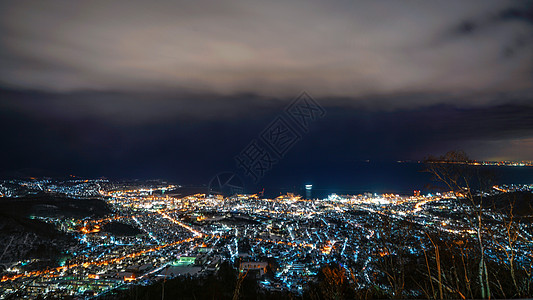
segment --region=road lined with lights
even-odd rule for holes
[[[169,216],[165,213],[161,211],[158,211],[158,212],[163,218],[167,219],[176,224],[186,229],[191,232],[196,236],[198,237],[202,237],[203,235],[202,233],[183,223]]]
[[[82,267],[86,268],[90,266],[97,266],[113,264],[121,261],[128,258],[134,258],[151,252],[160,250],[187,242],[191,242],[195,240],[200,237],[192,237],[186,239],[180,240],[172,243],[151,248],[136,252],[123,256],[107,260],[102,261],[88,262],[76,264],[72,264],[55,268],[31,272],[27,272],[23,274],[19,274],[11,276],[3,276],[1,279],[2,282],[10,280],[15,280],[22,277],[28,277],[44,275],[51,275],[50,277],[54,276],[56,272],[63,272],[68,270],[74,268],[82,266]]]

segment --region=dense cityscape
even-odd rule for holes
[[[191,300],[492,299],[533,299],[533,0],[433,1],[206,0],[136,1],[0,0],[0,299]]]
[[[73,202],[96,198],[104,201],[109,211],[89,217],[72,217],[52,204],[42,204],[32,210],[28,218],[54,225],[55,229],[74,238],[75,242],[66,243],[57,260],[19,256],[20,250],[44,242],[14,234],[2,236],[0,298],[78,297],[98,298],[138,285],[144,286],[182,276],[200,279],[217,272],[223,262],[229,263],[236,270],[257,282],[259,293],[288,293],[301,297],[316,279],[324,266],[335,263],[346,272],[346,278],[357,290],[376,286],[386,294],[394,295],[396,286],[386,279],[391,275],[384,270],[384,259],[405,255],[428,258],[427,252],[433,252],[435,236],[447,243],[465,244],[474,242],[479,231],[468,215],[472,208],[452,192],[405,195],[388,194],[330,195],[324,199],[288,194],[271,199],[263,198],[261,194],[237,194],[228,196],[203,193],[180,196],[175,192],[182,187],[161,181],[145,182],[113,182],[106,180],[70,180],[33,179],[4,181],[0,183],[1,199],[17,200],[34,196],[61,197]],[[531,212],[516,218],[516,236],[510,245],[506,221],[510,215],[488,207],[481,212],[485,225],[479,233],[487,240],[484,251],[489,262],[500,263],[507,260],[509,252],[513,253],[515,268],[530,268],[533,262],[533,229]],[[488,198],[511,193],[533,193],[533,185],[496,185],[483,196]],[[406,287],[401,297],[426,297],[422,288]],[[313,187],[309,184],[306,188],[310,195]],[[408,230],[399,224],[408,224]]]

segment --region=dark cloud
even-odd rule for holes
[[[79,2],[17,0],[0,2],[0,128],[4,129],[1,168],[7,170],[34,167],[89,175],[161,177],[186,170],[191,178],[234,167],[232,157],[263,129],[293,97],[305,89],[326,108],[328,114],[295,149],[287,161],[295,162],[292,167],[311,161],[378,159],[416,159],[453,148],[463,148],[479,159],[501,158],[532,159],[533,43],[530,1],[471,1],[415,2],[335,1],[161,1],[154,3],[133,0],[108,2],[99,0]]]
[[[504,58],[512,58],[516,56],[521,52],[525,51],[528,57],[529,53],[533,53],[533,1],[523,1],[521,2],[514,2],[512,6],[501,8],[498,10],[484,14],[473,15],[453,26],[446,36],[446,40],[461,37],[474,37],[484,35],[489,35],[500,41],[501,45],[501,53]],[[502,31],[506,32],[507,37],[498,37],[497,34]],[[531,59],[529,62],[531,68]]]
[[[454,31],[458,34],[469,34],[474,32],[478,28],[478,24],[477,24],[473,21],[464,21],[460,23]]]
[[[503,22],[512,21],[521,21],[529,23],[533,25],[533,1],[523,1],[522,7],[510,7],[502,10],[496,15],[495,20],[498,21],[505,21]]]
[[[451,34],[456,35],[466,35],[478,33],[485,30],[492,30],[497,26],[502,26],[512,22],[522,23],[526,25],[533,26],[533,1],[526,0],[528,1],[514,2],[514,6],[501,8],[492,12],[487,12],[484,14],[478,14],[470,16],[470,18],[462,21],[452,28]]]
[[[315,96],[347,97],[353,99],[370,95],[393,95],[397,93],[469,93],[476,91],[512,92],[532,88],[530,78],[532,54],[522,50],[519,59],[498,62],[504,52],[515,57],[521,48],[508,41],[530,32],[530,23],[520,21],[513,25],[494,26],[490,23],[514,23],[506,20],[527,20],[530,13],[525,2],[491,1],[454,1],[426,3],[389,3],[385,6],[377,2],[323,1],[260,2],[235,0],[222,2],[210,1],[183,1],[152,3],[137,1],[93,1],[73,4],[57,1],[1,1],[0,42],[0,83],[11,87],[57,91],[97,90],[101,91],[146,92],[162,91],[230,95],[248,93],[269,97],[290,97],[306,89]],[[450,28],[469,37],[432,45],[434,38]]]
[[[79,102],[80,94],[57,95],[40,92],[20,92],[4,90],[0,95],[5,100],[7,95],[14,100],[0,102],[0,126],[3,130],[3,146],[0,152],[2,170],[11,171],[23,168],[36,168],[88,176],[137,177],[171,177],[182,182],[206,182],[211,175],[221,170],[235,170],[234,158],[276,116],[291,99],[277,99],[279,105],[275,108],[262,106],[260,101],[239,113],[237,109],[231,109],[232,117],[211,117],[203,119],[180,113],[177,105],[126,107],[128,102],[121,97],[117,101],[126,101],[119,105],[97,109],[88,105],[89,100]],[[325,165],[366,159],[385,160],[421,159],[430,154],[439,154],[450,149],[464,149],[475,159],[532,159],[533,147],[533,108],[530,103],[514,104],[496,104],[489,106],[461,106],[442,104],[416,108],[406,107],[388,111],[364,106],[326,106],[327,116],[313,125],[311,129],[278,166],[278,172],[292,174],[302,165],[315,162]],[[50,107],[35,105],[42,102],[54,103]],[[104,103],[114,98],[106,95]],[[92,95],[87,99],[100,98]]]
[[[529,52],[533,51],[533,34],[529,35],[531,36],[518,36],[515,38],[504,47],[503,52],[504,57],[508,58],[512,58],[524,51],[527,53],[529,50]]]

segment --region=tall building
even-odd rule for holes
[[[312,186],[311,184],[307,184],[306,186],[305,184],[306,195],[306,199],[311,199],[312,193]]]

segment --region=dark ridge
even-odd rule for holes
[[[17,198],[0,198],[0,205],[4,214],[28,217],[32,215],[41,217],[70,218],[103,217],[112,212],[106,203],[100,199],[76,199],[55,195],[42,193],[38,194]]]
[[[0,212],[0,243],[3,253],[0,259],[0,277],[4,270],[4,267],[13,262],[31,259],[37,259],[39,260],[23,267],[25,270],[42,269],[51,266],[56,266],[58,261],[63,254],[64,250],[77,244],[73,237],[56,229],[53,225],[37,219],[30,219],[26,217]]]
[[[135,235],[143,233],[143,232],[136,228],[130,225],[118,222],[111,222],[104,225],[103,226],[102,230],[116,236],[135,236]]]

